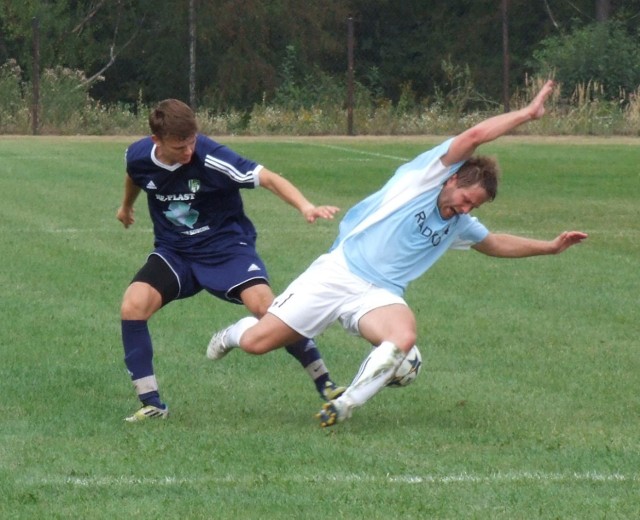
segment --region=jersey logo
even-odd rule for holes
[[[157,187],[153,181],[154,180],[150,180],[146,186],[147,189],[152,190],[156,190],[157,188]]]
[[[188,182],[188,186],[191,192],[194,193],[198,192],[200,189],[201,184],[199,179],[190,179]]]
[[[247,272],[258,271],[262,270],[261,269],[260,267],[255,264],[251,264],[247,270]]]
[[[162,213],[174,224],[178,226],[186,226],[192,229],[198,218],[199,214],[197,210],[191,208],[190,204],[182,202],[172,202],[169,206],[169,210]]]
[[[450,227],[449,223],[443,228],[435,230],[430,227],[427,223],[428,217],[424,211],[421,211],[414,215],[419,233],[432,243],[433,247],[437,247],[440,243],[442,239],[448,235]]]

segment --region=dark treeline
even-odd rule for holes
[[[2,0],[0,8],[0,65],[10,59],[16,60],[28,80],[33,64],[32,20],[37,19],[40,29],[40,68],[61,66],[84,72],[91,96],[104,103],[150,103],[169,96],[190,100],[190,67],[195,63],[195,96],[199,105],[217,110],[242,109],[276,98],[281,88],[294,89],[296,84],[320,82],[327,78],[345,79],[347,63],[347,19],[352,16],[355,36],[355,76],[358,83],[381,97],[396,102],[408,87],[419,99],[435,95],[438,89],[456,80],[450,76],[456,71],[466,70],[478,96],[500,101],[503,87],[503,6],[507,6],[510,87],[522,84],[524,76],[542,72],[544,57],[553,56],[562,39],[576,31],[608,21],[615,21],[615,29],[637,42],[640,22],[640,0],[268,0]],[[604,57],[610,62],[620,59],[620,68],[629,68],[624,59],[635,60],[637,48],[631,46],[629,57]],[[617,84],[631,89],[640,75],[627,73]],[[195,40],[195,62],[190,58],[190,43]],[[191,12],[195,24],[189,24]],[[443,67],[444,61],[454,68]]]

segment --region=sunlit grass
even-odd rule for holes
[[[114,217],[121,197],[125,140],[0,138],[2,203],[0,214],[3,267],[0,271],[0,415],[0,517],[10,519],[55,518],[378,518],[635,518],[640,512],[639,378],[640,360],[637,337],[639,230],[637,225],[638,149],[635,143],[501,140],[483,150],[500,158],[504,175],[498,198],[476,214],[490,229],[549,239],[567,228],[589,232],[587,242],[559,256],[514,260],[491,259],[472,252],[452,252],[407,291],[407,300],[417,314],[424,370],[413,386],[381,392],[347,422],[330,431],[320,430],[312,416],[321,405],[307,376],[283,350],[255,358],[237,352],[214,364],[203,355],[210,333],[244,315],[244,311],[203,294],[168,306],[151,320],[158,380],[173,413],[167,421],[133,426],[121,420],[138,405],[122,360],[118,315],[121,294],[153,245],[144,199],[137,202],[137,224],[125,231]],[[229,139],[233,148],[294,180],[314,202],[335,204],[345,209],[380,186],[398,165],[438,141],[426,139]],[[259,245],[277,292],[331,245],[340,219],[308,226],[298,214],[264,190],[246,191],[245,204],[259,231]],[[317,339],[327,363],[338,382],[349,382],[369,347],[335,326]]]

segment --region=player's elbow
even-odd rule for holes
[[[486,128],[481,124],[466,130],[464,134],[466,143],[468,147],[474,150],[481,145],[487,141],[491,140],[490,136]]]

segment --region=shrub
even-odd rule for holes
[[[23,96],[24,86],[22,78],[22,70],[15,60],[11,59],[0,67],[0,130],[5,133],[24,133],[28,131],[30,118],[29,107]]]
[[[42,130],[46,133],[60,131],[67,133],[68,129],[82,127],[82,117],[87,110],[91,101],[85,86],[86,78],[82,71],[59,66],[52,69],[44,69],[40,84],[40,104],[41,110],[40,117]]]
[[[317,68],[304,71],[301,68],[295,47],[291,45],[287,47],[287,52],[280,70],[281,80],[280,86],[276,90],[271,104],[291,110],[305,109],[333,107],[337,104],[342,104],[346,98],[345,83],[344,78],[336,78]]]
[[[498,105],[479,98],[466,68],[442,62],[448,73],[446,85],[438,87],[434,99],[419,100],[410,83],[404,83],[397,105],[380,96],[374,69],[368,81],[369,87],[356,81],[354,96],[354,133],[361,135],[409,135],[428,134],[453,135],[498,112]],[[197,114],[201,132],[210,135],[246,134],[255,135],[344,135],[347,131],[347,111],[345,105],[345,85],[339,79],[321,74],[307,77],[299,85],[293,80],[279,94],[278,101],[257,103],[250,111],[216,112],[204,105]],[[41,84],[41,133],[57,134],[118,135],[143,135],[148,133],[147,115],[149,110],[140,100],[133,106],[123,104],[105,105],[91,98],[83,71],[57,67],[44,71]],[[640,87],[627,90],[607,91],[604,84],[595,79],[584,82],[559,84],[547,106],[548,116],[519,129],[518,133],[546,135],[640,135]],[[21,69],[14,60],[10,60],[0,67],[0,133],[30,134],[31,85],[23,81]],[[516,109],[529,103],[545,81],[543,75],[525,79],[525,86],[514,93],[510,106]]]
[[[615,99],[621,89],[627,92],[633,92],[640,83],[640,45],[636,37],[630,36],[619,21],[608,21],[595,23],[575,30],[565,36],[556,36],[545,39],[540,44],[541,48],[534,52],[535,68],[542,76],[554,76],[572,92],[581,85],[597,83],[602,88],[598,90],[590,90],[590,94],[610,100]]]

